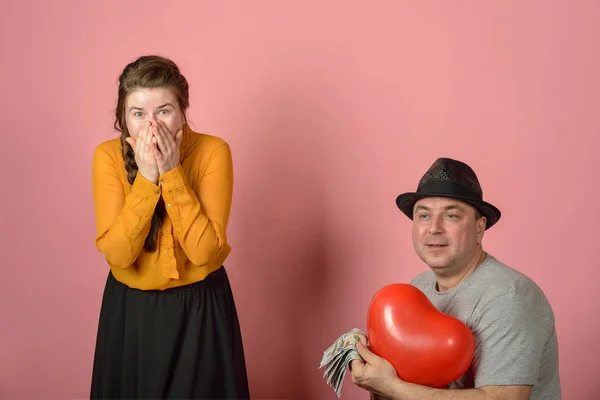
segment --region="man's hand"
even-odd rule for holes
[[[179,164],[180,152],[180,148],[183,136],[183,132],[180,128],[174,136],[162,121],[158,121],[157,124],[152,127],[153,131],[152,132],[157,143],[159,152],[155,153],[156,162],[158,167],[158,170],[161,175],[175,168]]]
[[[352,375],[352,379],[355,384],[360,387],[371,392],[385,396],[390,388],[398,378],[394,367],[386,360],[372,353],[361,341],[356,347],[364,362],[360,360],[353,360],[350,365]]]

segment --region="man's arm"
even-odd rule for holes
[[[533,386],[518,385],[506,386],[486,386],[475,389],[437,389],[405,382],[398,378],[393,367],[389,362],[373,353],[363,345],[357,343],[357,349],[364,362],[357,360],[352,361],[351,369],[353,382],[359,386],[371,392],[371,400],[436,400],[440,399],[451,400],[528,400]]]
[[[397,379],[389,385],[390,392],[381,394],[392,400],[411,400],[415,399],[424,400],[491,400],[528,400],[532,389],[532,386],[488,386],[475,389],[436,389],[409,383]]]

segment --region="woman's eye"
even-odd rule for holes
[[[169,110],[162,110],[158,113],[161,115],[167,115],[169,114]]]
[[[134,115],[134,117],[138,118],[142,116],[143,114],[140,112],[135,112]]]

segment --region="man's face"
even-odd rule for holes
[[[413,227],[412,231],[413,243],[417,255],[437,274],[446,276],[455,274],[465,268],[475,255],[477,251],[478,245],[481,241],[485,230],[486,218],[482,217],[476,220],[476,209],[467,203],[450,198],[436,197],[422,199],[415,203],[413,211]]]

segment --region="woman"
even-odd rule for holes
[[[104,255],[110,267],[102,302],[94,360],[91,398],[164,398],[249,399],[249,392],[241,334],[234,300],[223,263],[230,251],[226,233],[232,199],[233,179],[231,152],[227,143],[218,137],[196,133],[187,126],[186,111],[189,106],[188,83],[173,61],[157,56],[144,56],[126,66],[119,79],[115,127],[122,135],[96,147],[93,164],[93,189],[97,231],[96,246]]]

